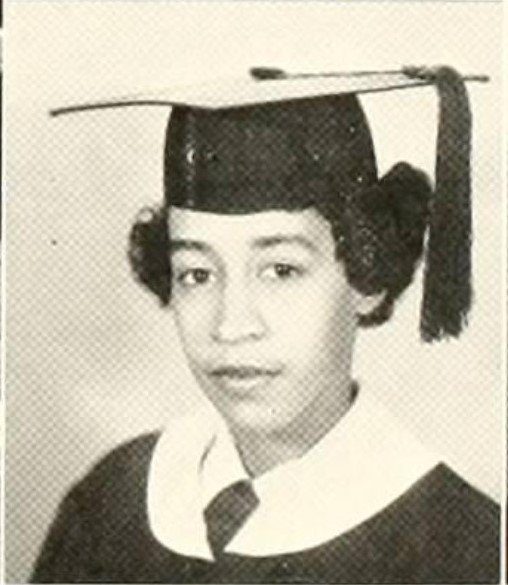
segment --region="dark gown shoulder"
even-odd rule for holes
[[[124,541],[138,537],[141,544],[150,534],[148,528],[145,510],[147,477],[152,454],[159,433],[149,433],[136,438],[115,448],[96,464],[86,476],[70,490],[60,505],[34,567],[31,582],[42,583],[50,582],[57,583],[112,582],[129,581],[128,575],[122,575],[124,566],[128,570],[132,551],[124,546]],[[108,573],[115,564],[119,568],[118,575]]]
[[[228,553],[214,563],[176,554],[162,546],[153,536],[149,528],[146,509],[146,495],[148,471],[152,454],[158,435],[154,433],[140,437],[117,448],[98,463],[85,478],[72,489],[62,503],[37,561],[32,577],[32,582],[87,583],[91,582],[110,583],[142,582],[147,583],[478,583],[495,583],[499,581],[499,507],[490,499],[467,483],[445,465],[438,465],[385,509],[345,534],[319,546],[301,552],[267,557],[250,557]]]
[[[342,538],[343,543],[362,553],[352,563],[358,567],[359,581],[366,582],[428,583],[497,583],[499,579],[499,543],[500,513],[499,506],[485,495],[473,487],[445,465],[441,464],[422,478],[392,504],[370,519],[351,531]]]

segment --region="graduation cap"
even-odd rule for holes
[[[420,255],[424,228],[428,225],[428,232],[420,329],[424,341],[459,335],[467,319],[472,297],[471,276],[471,219],[470,186],[471,117],[465,82],[488,80],[484,75],[463,76],[450,67],[436,67],[406,67],[399,70],[294,74],[271,68],[253,68],[247,78],[177,88],[63,107],[50,111],[53,116],[92,110],[136,106],[170,106],[172,110],[167,129],[164,160],[165,205],[218,213],[241,214],[274,209],[294,210],[314,206],[336,226],[340,225],[351,250],[361,250],[361,257],[347,275],[366,295],[390,288],[388,281],[397,279],[389,252],[410,258],[409,281],[393,286],[384,306],[392,306],[394,299],[411,280],[415,263]],[[384,177],[379,180],[370,130],[357,95],[416,88],[435,85],[439,99],[439,115],[434,189],[432,194],[421,174],[405,163],[398,164]],[[373,232],[368,209],[382,209],[381,219]],[[374,277],[376,264],[382,264],[385,273],[392,275],[381,279]],[[383,236],[396,225],[399,238],[390,240]],[[396,207],[387,220],[386,209]]]

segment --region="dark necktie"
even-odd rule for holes
[[[240,529],[250,515],[258,505],[259,501],[250,482],[244,479],[235,483],[220,491],[206,507],[204,514],[207,530],[208,541],[214,556],[218,557]]]

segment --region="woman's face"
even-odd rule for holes
[[[205,394],[231,425],[256,430],[276,431],[305,418],[314,411],[326,410],[337,403],[339,389],[349,377],[351,355],[356,328],[356,314],[361,298],[346,281],[342,265],[335,259],[335,246],[329,222],[313,209],[293,212],[271,211],[242,215],[224,215],[171,208],[169,219],[172,271],[172,305],[180,337],[191,368]]]

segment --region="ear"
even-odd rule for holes
[[[382,304],[385,299],[386,295],[386,291],[382,291],[371,295],[366,295],[355,289],[353,289],[354,301],[356,309],[356,313],[359,318],[364,317],[372,313]]]

